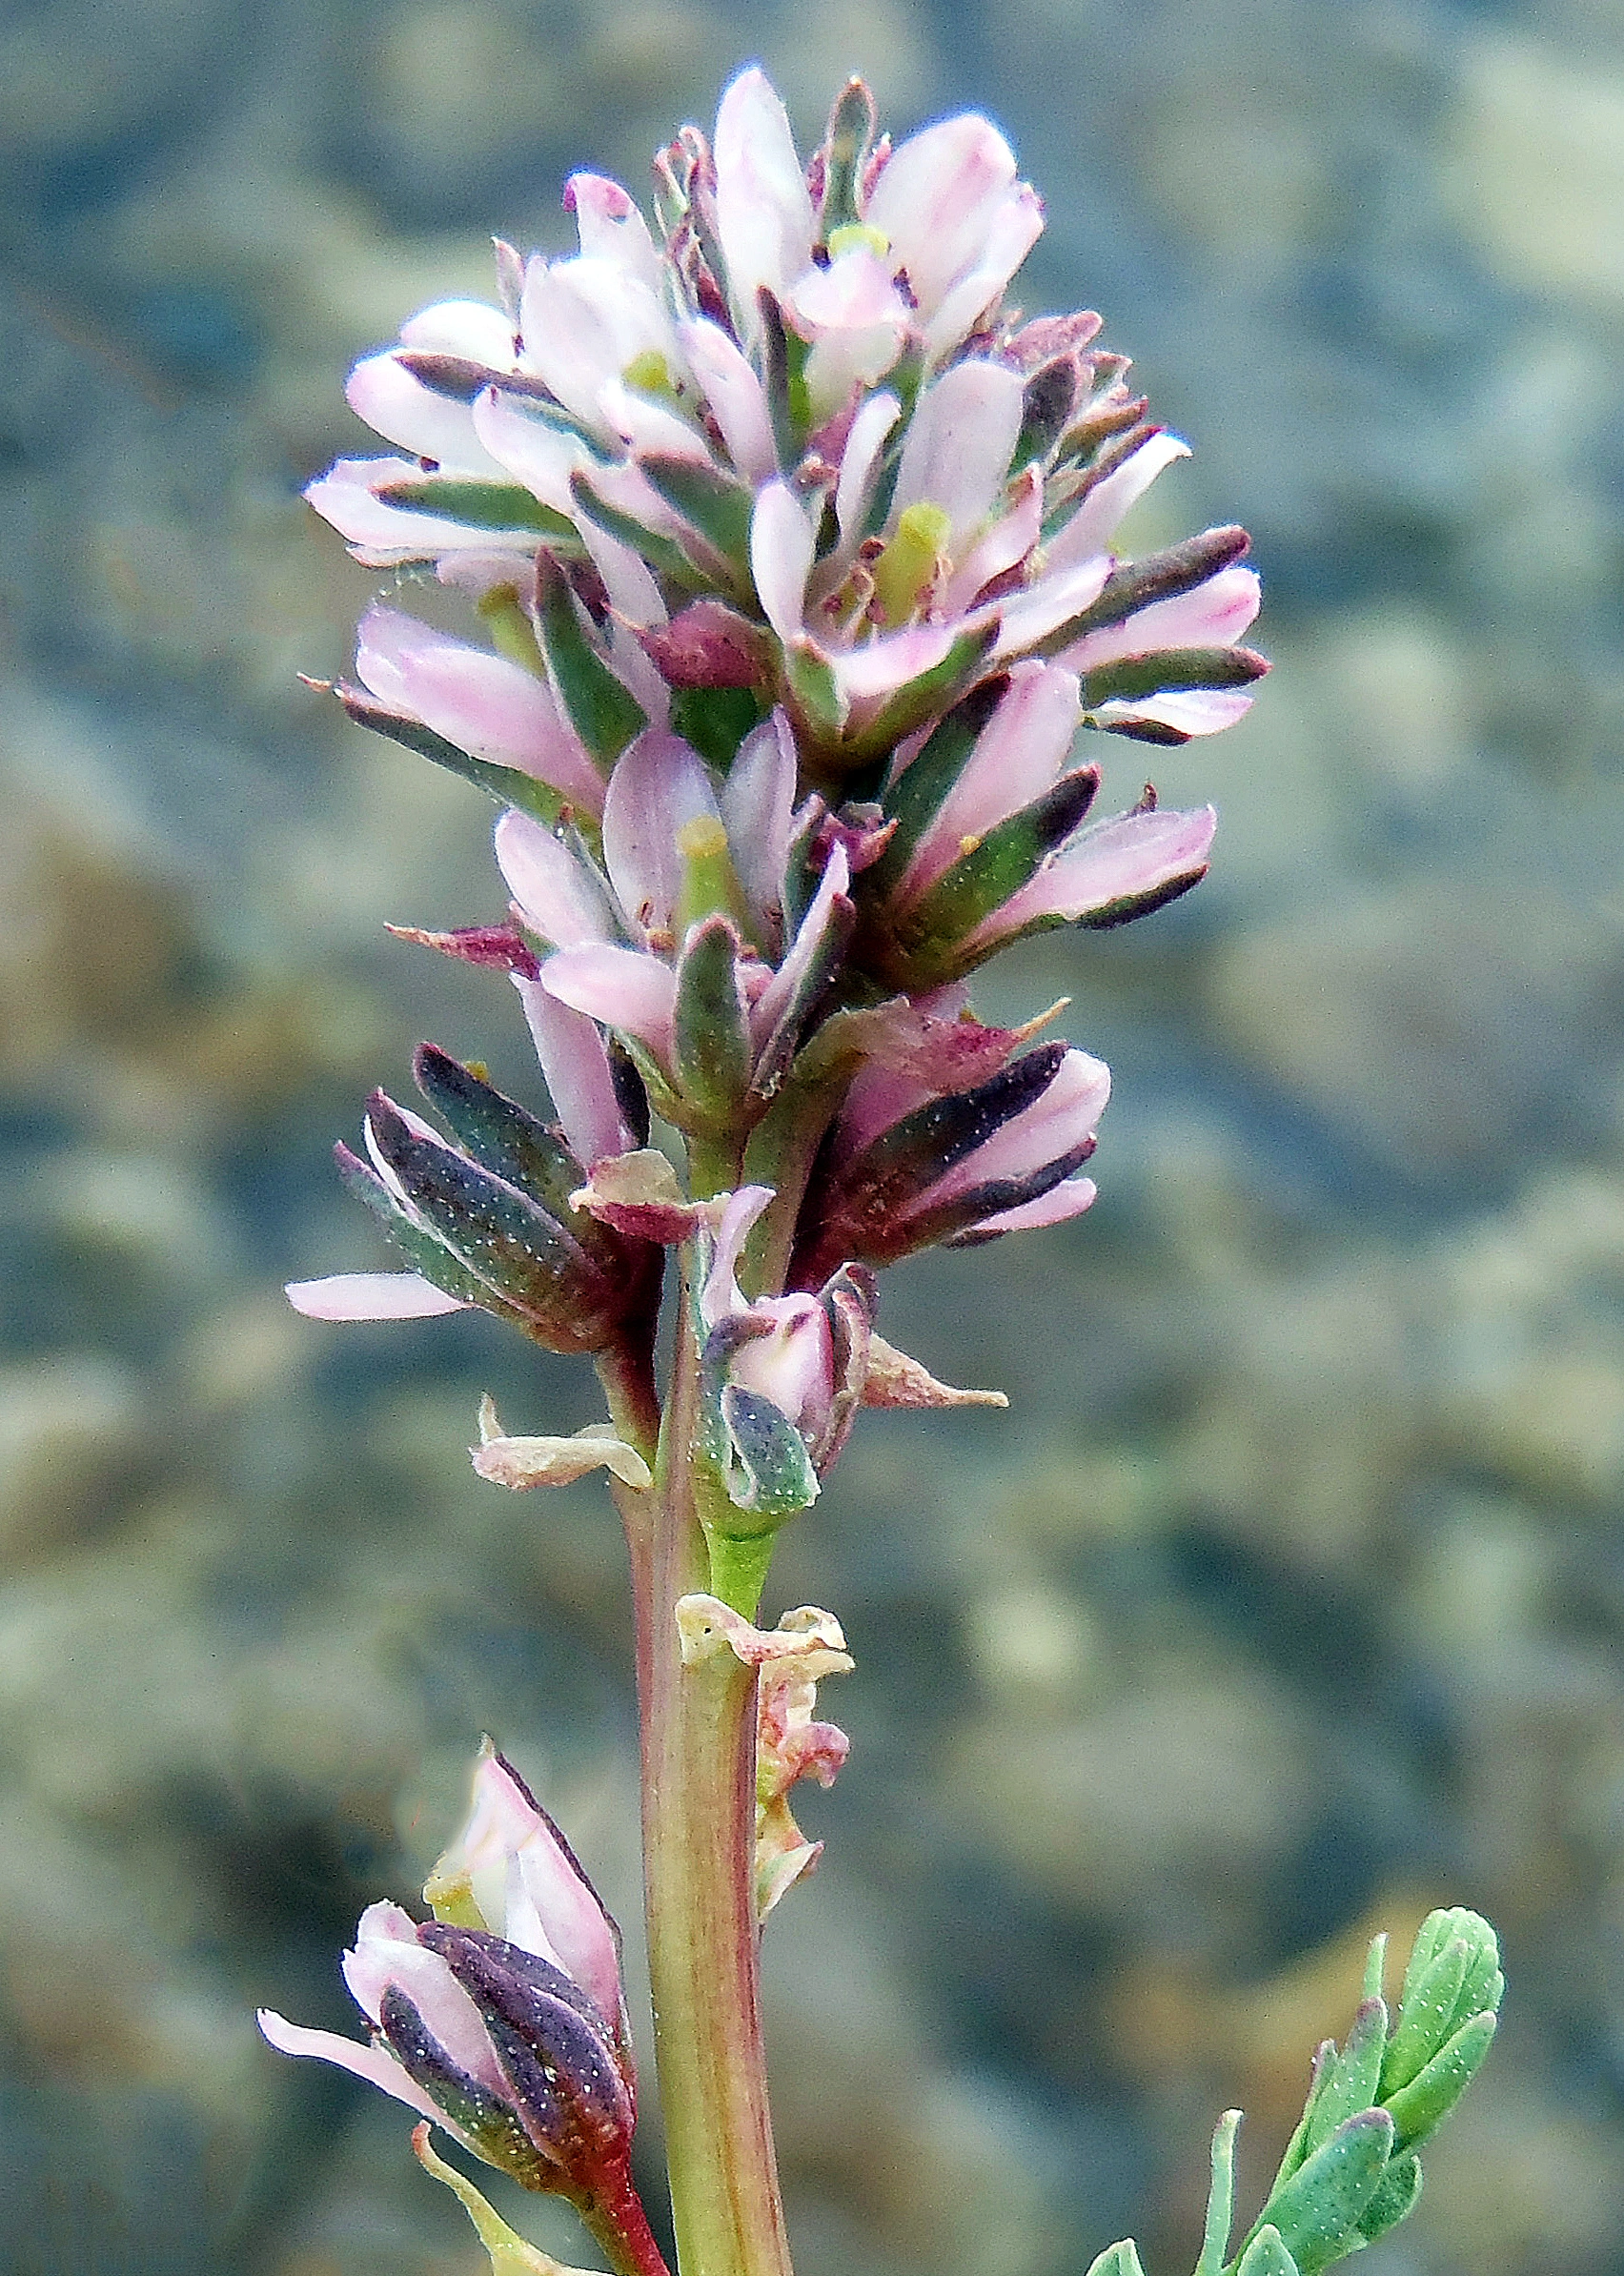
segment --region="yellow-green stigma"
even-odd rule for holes
[[[883,623],[894,626],[903,623],[912,616],[925,591],[941,574],[952,521],[945,510],[925,500],[907,507],[899,517],[895,533],[873,566],[875,594]]]
[[[832,260],[837,260],[848,252],[861,248],[867,249],[883,259],[888,256],[891,249],[889,240],[882,231],[866,223],[849,223],[839,226],[829,233],[827,250]]]
[[[723,823],[714,815],[702,815],[690,820],[678,830],[676,842],[682,867],[676,920],[679,940],[693,925],[715,914],[724,914],[746,930],[747,906],[743,890],[733,863]]]
[[[489,628],[493,642],[499,654],[540,679],[546,679],[546,664],[530,617],[514,586],[504,583],[494,587],[477,601],[478,612]]]
[[[629,362],[622,375],[625,384],[639,393],[675,402],[680,399],[680,392],[663,353],[655,347],[641,352]]]

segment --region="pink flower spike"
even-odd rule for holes
[[[1057,531],[1045,549],[1048,568],[1053,573],[1102,553],[1125,516],[1167,466],[1191,455],[1188,443],[1164,430],[1148,437],[1122,464],[1088,490],[1068,520]]]
[[[418,1941],[416,1921],[399,1906],[384,1900],[368,1906],[360,1918],[355,1945],[343,1956],[340,1968],[352,1996],[373,2022],[378,2023],[385,1992],[392,1986],[405,1992],[430,2032],[457,2065],[494,2093],[504,2098],[510,2090],[477,2006],[453,1974],[445,1959]]]
[[[713,1329],[728,1316],[747,1309],[737,1280],[738,1264],[746,1237],[774,1197],[774,1188],[750,1184],[726,1194],[717,1214],[714,1244],[700,1297],[700,1315],[706,1329]]]
[[[577,468],[587,464],[587,455],[579,439],[542,422],[520,409],[518,399],[493,389],[477,397],[472,409],[473,425],[481,444],[506,473],[544,504],[562,514],[574,512],[569,478]],[[534,554],[535,537],[531,532],[531,550]]]
[[[600,1159],[620,1154],[631,1148],[634,1140],[621,1116],[605,1044],[596,1023],[548,992],[539,980],[516,973],[514,977],[555,1112],[572,1152],[588,1170]]]
[[[765,678],[767,667],[767,647],[760,629],[718,599],[703,598],[691,601],[668,623],[639,630],[639,644],[671,687],[753,687]]]
[[[589,944],[561,949],[544,964],[540,986],[560,1002],[602,1024],[640,1042],[663,1067],[671,1064],[676,985],[674,969],[651,954],[616,945]]]
[[[1019,478],[1016,498],[1009,510],[994,522],[955,567],[940,596],[938,604],[944,615],[952,616],[967,610],[985,588],[1025,560],[1040,540],[1043,512],[1043,482],[1041,471],[1034,463]]]
[[[514,531],[509,541],[503,533],[471,527],[418,511],[383,502],[376,492],[400,484],[421,484],[424,471],[416,459],[387,458],[339,461],[305,489],[305,500],[344,537],[356,559],[370,567],[392,567],[460,554],[487,557],[512,543],[516,582],[535,556],[535,531]]]
[[[468,1308],[460,1299],[450,1296],[416,1273],[380,1271],[332,1275],[318,1279],[286,1284],[284,1291],[294,1309],[308,1318],[337,1322],[382,1321],[427,1318]]]
[[[883,445],[902,413],[897,396],[883,392],[865,400],[853,421],[842,457],[836,494],[836,517],[843,548],[852,548],[861,540],[862,529]]]
[[[497,865],[525,925],[558,949],[591,941],[608,941],[617,937],[615,925],[597,879],[567,847],[532,816],[510,808],[496,824],[495,847]]]
[[[1077,676],[1060,667],[1028,660],[1014,666],[1007,690],[976,742],[970,758],[917,845],[898,890],[901,902],[916,901],[958,861],[965,840],[980,840],[990,828],[1041,797],[1058,779],[1082,719]]]
[[[1191,690],[1163,693],[1145,700],[1113,700],[1099,706],[1092,715],[1102,728],[1114,729],[1144,721],[1171,730],[1167,740],[1182,740],[1220,732],[1236,723],[1250,708],[1254,699],[1250,692],[1231,690]]]
[[[1012,936],[1039,920],[1074,922],[1108,916],[1114,909],[1155,904],[1202,875],[1218,819],[1211,805],[1193,810],[1157,809],[1131,812],[1087,829],[1060,849],[1037,875],[968,937],[973,947]]]
[[[819,885],[787,953],[749,1012],[752,1038],[759,1052],[771,1042],[778,1021],[792,1005],[817,960],[838,904],[850,890],[850,867],[845,848],[837,842],[830,850]]]
[[[830,658],[840,692],[849,703],[886,697],[944,660],[961,626],[921,623],[872,640],[864,645]]]
[[[990,212],[1012,191],[1018,171],[1013,153],[998,130],[980,113],[962,113],[914,133],[891,153],[866,202],[864,220],[886,235],[900,264],[907,269],[910,285],[921,304],[931,304],[981,248]]]
[[[1025,383],[1018,373],[982,359],[969,358],[952,367],[924,391],[904,442],[892,508],[893,518],[917,501],[944,507],[950,518],[954,544],[974,534],[990,512],[1006,477],[1024,414]]]
[[[996,1181],[1024,1178],[1091,1142],[1109,1097],[1111,1077],[1105,1063],[1074,1047],[1067,1049],[1054,1077],[1036,1101],[1009,1120],[919,1197],[923,1208]]]
[[[758,495],[753,511],[750,538],[751,571],[762,610],[775,632],[787,646],[801,634],[806,584],[815,554],[816,534],[806,512],[785,481],[769,482]]]
[[[933,361],[940,362],[973,331],[998,299],[1045,228],[1042,199],[1027,185],[1018,185],[1014,194],[999,207],[977,259],[950,286],[925,325],[925,345]]]
[[[971,616],[972,622],[997,618],[1000,628],[991,661],[1015,659],[1044,641],[1097,599],[1114,565],[1109,556],[1104,554],[1091,560],[1043,579],[1010,599],[985,604]],[[1069,653],[1059,660],[1071,666]]]
[[[548,784],[596,817],[602,811],[605,783],[572,728],[561,716],[548,683],[507,659],[450,639],[411,617],[380,605],[369,610],[358,630],[356,667],[363,683],[381,701],[410,713],[473,757],[518,769]]]
[[[461,299],[433,304],[415,315],[400,328],[400,348],[416,353],[451,356],[495,370],[511,370],[515,360],[513,326],[501,311],[483,302]]]
[[[619,2035],[623,2029],[619,1943],[607,1914],[560,1832],[517,1774],[487,1741],[476,1770],[471,1815],[457,1839],[437,1862],[431,1884],[467,1880],[479,1911],[494,1933],[558,1965],[586,1992],[605,2022]]]
[[[721,819],[716,795],[705,764],[686,742],[667,732],[650,730],[639,736],[617,761],[603,810],[604,861],[619,904],[633,925],[646,931],[669,931],[683,875],[678,839],[686,824],[700,819]]]
[[[775,934],[782,920],[781,899],[793,828],[798,765],[792,732],[781,708],[745,738],[719,797],[735,866],[748,902],[768,931]]]
[[[528,267],[521,312],[527,363],[583,427],[609,438],[600,402],[601,387],[644,355],[659,355],[673,379],[686,372],[673,323],[656,294],[609,260],[580,256],[549,264],[536,258]]]
[[[781,298],[811,263],[814,219],[810,197],[784,107],[763,72],[754,67],[741,73],[725,91],[719,108],[714,141],[717,224],[736,314],[743,335],[753,336],[758,324],[757,293],[763,285]]]

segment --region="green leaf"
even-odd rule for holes
[[[1286,2180],[1300,2167],[1307,2153],[1307,2144],[1315,2111],[1332,2072],[1337,2053],[1335,2042],[1328,2040],[1321,2043],[1313,2059],[1309,2086],[1303,2112],[1287,2144],[1271,2186],[1271,2194],[1277,2192]]]
[[[568,803],[557,789],[521,770],[478,760],[466,753],[416,719],[394,712],[350,682],[336,682],[333,691],[351,721],[396,742],[476,785],[500,805],[518,807],[551,826],[557,823]]]
[[[581,622],[569,584],[558,563],[542,554],[538,562],[537,627],[554,688],[571,722],[597,765],[606,776],[623,750],[647,724],[647,715],[593,645]]]
[[[562,1142],[545,1124],[437,1047],[424,1044],[414,1056],[414,1072],[418,1087],[469,1153],[489,1169],[563,1215],[569,1213],[569,1195],[585,1182],[582,1167]],[[575,1214],[574,1226],[581,1239],[597,1221]]]
[[[578,552],[582,551],[579,533],[571,518],[541,501],[523,486],[454,478],[428,478],[421,481],[403,481],[381,486],[376,494],[382,504],[426,513],[461,525],[536,535]]]
[[[1272,2224],[1266,2224],[1257,2233],[1238,2263],[1236,2276],[1299,2276],[1298,2265]]]
[[[345,1185],[380,1221],[390,1240],[411,1268],[447,1295],[490,1311],[517,1325],[523,1325],[523,1315],[458,1260],[437,1238],[405,1215],[381,1179],[344,1147],[337,1149],[338,1169]]]
[[[1377,1998],[1365,2001],[1359,2008],[1344,2049],[1331,2064],[1318,2097],[1304,2146],[1310,2155],[1347,2120],[1376,2103],[1387,2041],[1388,2014],[1384,2002]]]
[[[734,1120],[749,1087],[752,1060],[749,1026],[738,982],[739,934],[725,916],[711,917],[690,930],[678,963],[674,1022],[674,1068],[680,1092],[706,1125],[728,1125]]]
[[[1384,2110],[1368,2110],[1347,2121],[1269,2200],[1247,2242],[1248,2246],[1266,2224],[1272,2224],[1304,2276],[1311,2276],[1346,2252],[1348,2233],[1355,2228],[1382,2178],[1394,2140],[1393,2122]]]
[[[1422,2188],[1422,2173],[1419,2161],[1411,2155],[1391,2161],[1358,2223],[1358,2233],[1367,2244],[1375,2242],[1410,2214],[1419,2198]]]
[[[1423,1969],[1402,2002],[1399,2022],[1388,2047],[1380,2080],[1384,2098],[1411,2082],[1449,2037],[1458,2000],[1472,1956],[1465,1939],[1452,1935]]]
[[[1430,2137],[1450,2112],[1484,2061],[1496,2031],[1497,2018],[1490,2011],[1467,2021],[1408,2083],[1386,2097],[1386,2106],[1394,2122],[1402,2146],[1411,2150]]]
[[[771,1399],[738,1385],[726,1384],[721,1393],[721,1410],[732,1453],[726,1490],[734,1507],[774,1526],[809,1505],[818,1496],[819,1485],[807,1449],[794,1424]]]
[[[375,1097],[368,1117],[379,1150],[401,1185],[414,1211],[467,1269],[531,1318],[566,1336],[565,1348],[589,1348],[584,1340],[598,1323],[583,1317],[598,1271],[545,1209],[488,1170],[441,1143],[418,1137],[395,1108]]]
[[[1089,2267],[1086,2276],[1143,2276],[1142,2263],[1133,2240],[1123,2240],[1099,2254]]]
[[[1232,2225],[1234,2190],[1234,2147],[1243,2115],[1237,2108],[1223,2113],[1213,2135],[1210,2156],[1210,2178],[1202,2246],[1194,2276],[1220,2276]]]

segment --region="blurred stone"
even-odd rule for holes
[[[1344,901],[1332,917],[1322,904],[1237,937],[1222,947],[1211,971],[1210,1006],[1229,1045],[1381,1164],[1423,1185],[1493,1173],[1521,1149],[1558,1129],[1571,1143],[1595,1126],[1624,1042],[1618,992],[1624,951],[1612,927],[1599,928],[1586,909],[1497,879],[1489,892],[1444,874]]]
[[[1145,1905],[1149,1884],[1221,1874],[1226,1881],[1264,1867],[1301,1830],[1312,1801],[1311,1769],[1287,1703],[1250,1675],[1237,1669],[1229,1679],[1213,1680],[1173,1670],[1160,1679],[1142,1674],[1129,1692],[1076,1722],[1034,1724],[1028,1717],[990,1715],[960,1736],[947,1777],[957,1804],[1023,1875],[1068,1902],[1129,1917]]]
[[[1573,295],[1616,318],[1624,317],[1624,240],[1616,222],[1624,195],[1624,70],[1605,71],[1554,48],[1503,33],[1483,35],[1469,51],[1444,158],[1443,188],[1455,218],[1505,274],[1524,288],[1552,288]]]
[[[132,1371],[91,1352],[67,1352],[0,1371],[0,1564],[17,1564],[94,1527],[116,1498],[116,1480],[150,1451],[149,1424],[140,1385]]]

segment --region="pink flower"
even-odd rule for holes
[[[809,1227],[792,1274],[801,1286],[818,1277],[836,1254],[879,1266],[940,1242],[971,1243],[1064,1220],[1087,1209],[1096,1195],[1092,1181],[1073,1175],[1093,1151],[1097,1126],[1109,1095],[1109,1071],[1098,1059],[1056,1042],[1009,1059],[1019,1036],[951,1016],[955,999],[949,994],[940,1017],[927,1018],[889,1061],[878,1056],[858,1074],[848,1092],[828,1145],[822,1177],[802,1222]],[[964,1089],[943,1088],[938,1071],[977,1061],[991,1069]]]
[[[582,2200],[599,2194],[626,2216],[637,2089],[620,1984],[619,1934],[562,1836],[513,1770],[488,1744],[476,1772],[473,1810],[461,1836],[441,1859],[424,1891],[436,1917],[423,1924],[388,1900],[369,1905],[342,1966],[346,1982],[372,2029],[368,2044],[260,2011],[260,2029],[279,2052],[322,2059],[370,2082],[439,2124],[475,2154],[533,2187]]]
[[[497,858],[522,922],[555,951],[541,963],[538,989],[557,1003],[615,1031],[633,1049],[665,1109],[680,1121],[741,1107],[745,1092],[764,1093],[782,1073],[850,928],[849,861],[843,843],[832,842],[808,904],[792,927],[783,897],[797,831],[795,751],[782,720],[769,721],[747,741],[721,788],[692,748],[670,734],[651,731],[637,740],[615,766],[603,810],[603,871],[525,813],[510,811],[497,827]],[[701,1062],[723,1046],[733,1054],[732,1088],[723,1094]]]
[[[462,643],[398,611],[376,604],[362,620],[357,640],[356,670],[365,689],[401,719],[421,723],[473,758],[532,776],[593,817],[601,815],[606,785],[543,678],[498,655]]]
[[[339,1171],[416,1269],[414,1272],[344,1274],[288,1286],[289,1300],[305,1315],[327,1320],[411,1319],[475,1306],[516,1325],[546,1348],[568,1352],[600,1351],[649,1303],[656,1251],[570,1206],[586,1166],[564,1137],[444,1053],[423,1045],[413,1062],[418,1086],[455,1131],[456,1143],[379,1092],[373,1094],[363,1128],[368,1162],[339,1147]],[[589,1022],[573,1028],[548,1021],[544,1046],[574,1135],[619,1153],[633,1141],[614,1099],[601,1037]]]
[[[820,1478],[845,1444],[863,1394],[875,1298],[870,1277],[843,1267],[817,1292],[746,1300],[736,1277],[747,1234],[774,1196],[771,1189],[755,1185],[727,1195],[700,1243],[701,1381],[710,1420],[709,1453],[721,1473],[730,1505],[775,1524],[815,1498]]]

